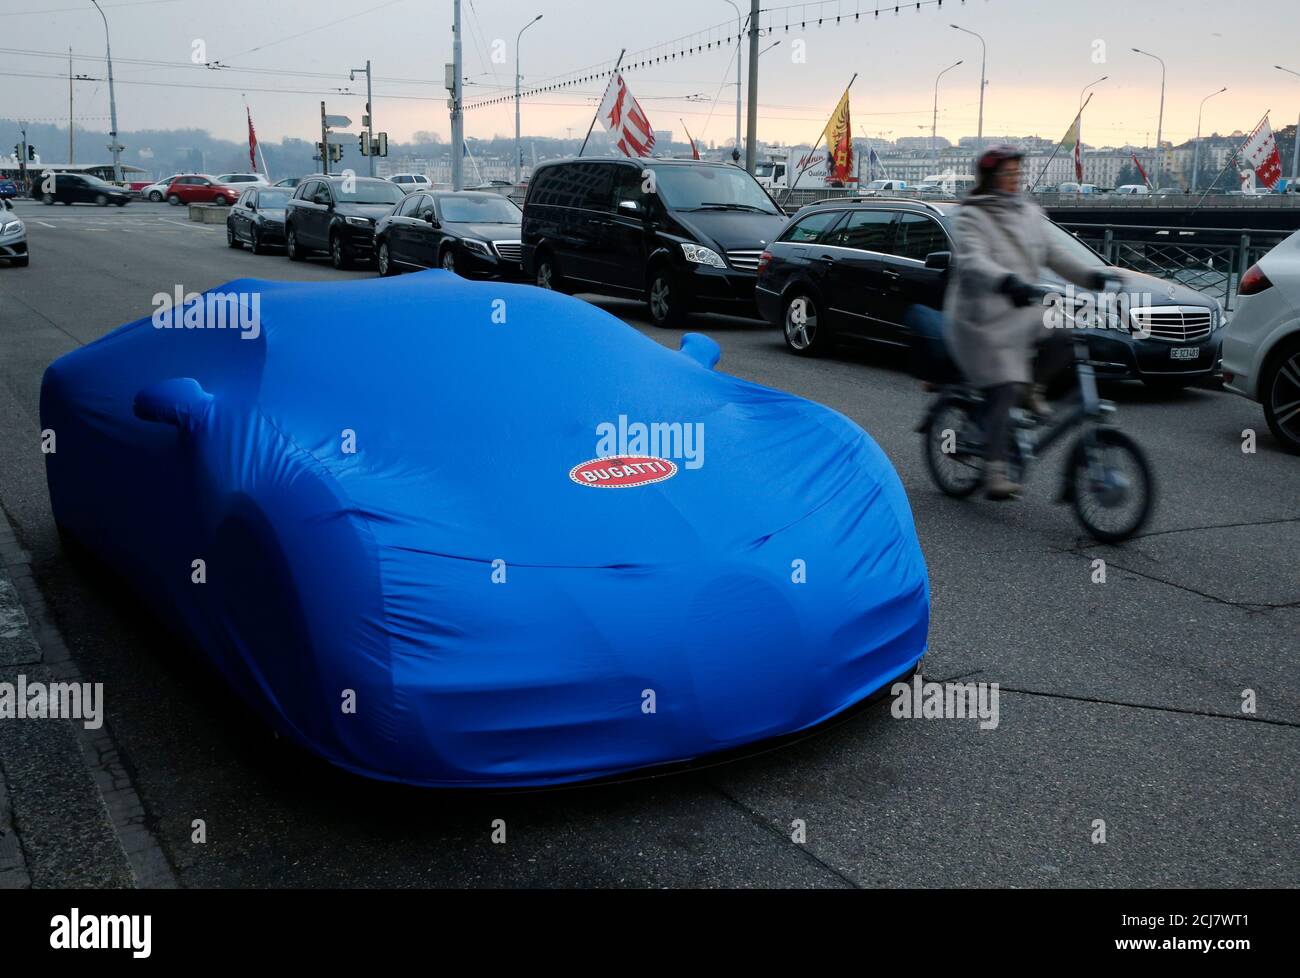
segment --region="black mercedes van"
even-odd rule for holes
[[[755,316],[754,296],[758,258],[785,225],[785,215],[748,172],[733,165],[691,160],[579,158],[541,164],[532,175],[524,207],[521,234],[524,271],[541,288],[644,298],[656,325],[676,325],[692,311],[712,311]]]

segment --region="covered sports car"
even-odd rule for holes
[[[432,786],[518,786],[570,782],[689,760],[815,726],[914,668],[926,647],[929,581],[903,487],[884,454],[858,426],[825,407],[716,372],[717,344],[694,333],[671,351],[585,302],[527,286],[468,282],[442,270],[389,279],[331,284],[238,280],[127,325],[50,365],[41,390],[42,426],[55,434],[46,474],[59,529],[120,575],[179,634],[191,640],[271,726],[337,765],[371,777]]]

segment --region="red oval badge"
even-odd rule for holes
[[[677,472],[677,465],[669,460],[657,457],[628,455],[594,459],[575,466],[569,472],[570,478],[580,485],[602,488],[627,488],[661,482],[673,477]]]

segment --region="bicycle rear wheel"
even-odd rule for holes
[[[955,498],[963,498],[976,491],[982,480],[982,462],[980,456],[971,450],[977,428],[969,410],[969,405],[961,401],[950,399],[937,406],[925,432],[924,445],[926,464],[932,479],[942,492]]]

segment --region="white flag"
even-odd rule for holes
[[[618,148],[628,157],[646,157],[652,155],[655,140],[653,131],[644,113],[623,80],[621,74],[615,73],[612,77],[599,109],[598,115],[604,128],[615,135]]]

